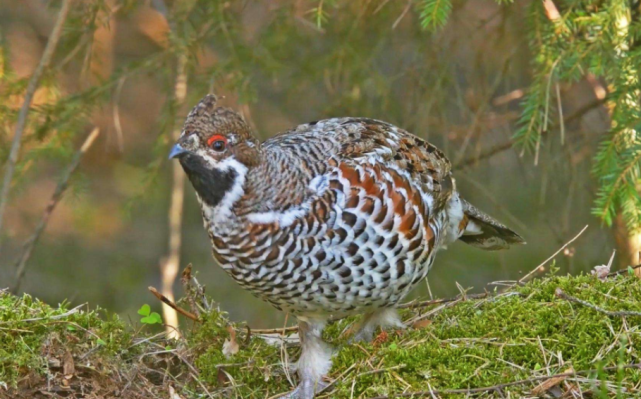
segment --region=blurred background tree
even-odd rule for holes
[[[30,107],[0,232],[0,286],[14,285],[15,261],[40,218],[59,178],[89,132],[97,125],[103,133],[84,157],[28,264],[21,289],[54,303],[64,299],[99,304],[119,313],[132,314],[148,300],[147,285],[172,287],[172,274],[191,261],[208,290],[236,320],[247,320],[254,326],[274,326],[285,317],[240,289],[215,265],[192,190],[186,189],[178,168],[166,161],[166,154],[189,108],[210,91],[225,96],[224,103],[241,111],[263,139],[303,122],[335,116],[365,116],[389,121],[435,143],[453,160],[459,187],[465,197],[519,231],[529,245],[501,253],[482,253],[459,243],[440,256],[434,269],[415,295],[452,295],[458,286],[483,288],[488,282],[520,278],[588,223],[590,227],[559,262],[563,272],[577,273],[607,262],[616,241],[626,251],[619,258],[624,266],[636,262],[634,245],[641,222],[637,185],[639,176],[639,48],[638,1],[536,0],[519,2],[475,0],[355,0],[182,1],[72,0],[52,60],[44,70]],[[0,159],[6,171],[19,113],[32,78],[66,0],[0,0]]]

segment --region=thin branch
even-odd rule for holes
[[[585,231],[589,227],[586,224],[583,229],[574,237],[553,254],[541,263],[535,268],[527,274],[520,279],[514,285],[523,283],[539,270],[546,264],[560,253],[573,242],[581,236]]]
[[[149,286],[148,289],[155,297],[179,313],[192,320],[199,322],[201,322],[197,316],[192,313],[185,310],[181,308],[168,298],[159,292],[155,287]]]
[[[120,109],[119,104],[122,91],[126,79],[125,75],[119,79],[115,90],[114,97],[112,103],[113,124],[116,131],[116,134],[118,149],[121,154],[124,152],[124,137],[123,130],[121,122],[120,113]]]
[[[575,303],[582,305],[609,316],[615,317],[626,316],[637,316],[641,317],[641,312],[635,311],[609,311],[588,302],[569,295],[564,292],[561,288],[556,288],[555,295],[560,298]]]
[[[408,12],[412,5],[413,4],[411,0],[409,1],[408,1],[406,6],[399,17],[396,20],[393,24],[392,26],[392,30],[396,29],[396,28],[398,25]]]
[[[22,254],[16,264],[16,272],[14,285],[12,292],[17,293],[26,269],[27,262],[30,258],[34,248],[46,226],[52,214],[67,188],[71,177],[77,168],[83,156],[92,145],[99,135],[99,128],[95,127],[91,132],[75,155],[71,163],[65,173],[60,180],[32,236],[24,243]]]
[[[41,78],[45,70],[49,65],[62,33],[62,28],[65,22],[73,0],[64,0],[53,29],[41,58],[34,72],[29,81],[22,106],[19,112],[14,135],[12,145],[6,165],[2,188],[0,195],[0,233],[2,230],[3,218],[9,195],[11,184],[21,145],[21,140],[25,129],[27,117],[32,101]]]
[[[628,269],[626,268],[627,269],[622,269],[617,271],[611,272],[606,276],[609,277],[620,275],[623,274],[628,273]],[[641,269],[641,264],[638,265],[629,267],[633,270]]]
[[[435,390],[412,392],[373,397],[368,399],[384,399],[408,397],[416,398],[421,397],[430,397],[434,395],[463,394],[470,394],[497,391],[500,392],[505,388],[513,386],[523,385],[549,379],[555,378],[574,377],[580,374],[588,374],[603,371],[610,371],[622,369],[633,369],[641,368],[641,363],[634,363],[621,366],[613,366],[600,369],[590,369],[563,373],[547,376],[540,376],[491,386],[475,388],[461,389]]]
[[[499,144],[498,144],[487,150],[477,155],[469,157],[455,164],[454,168],[458,170],[465,169],[476,164],[480,161],[492,157],[497,154],[501,153],[512,148],[513,144],[512,140],[508,140]],[[606,100],[605,98],[599,98],[594,101],[587,104],[566,117],[560,122],[555,123],[550,130],[553,130],[561,126],[566,127],[564,126],[581,117],[592,110],[604,104]],[[544,135],[546,132],[542,132]]]
[[[498,144],[487,150],[482,152],[475,156],[469,157],[455,164],[454,168],[458,170],[462,170],[467,168],[477,163],[482,160],[493,157],[495,155],[503,152],[512,148],[513,144],[512,140],[509,140],[502,143]]]

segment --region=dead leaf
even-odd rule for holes
[[[603,281],[607,279],[608,275],[610,272],[614,257],[616,253],[616,250],[614,250],[611,256],[607,265],[601,265],[595,266],[591,272],[591,274],[596,276],[599,280]]]
[[[230,339],[224,341],[222,350],[223,354],[226,358],[229,358],[235,354],[239,352],[239,346],[236,340],[236,333],[234,329],[230,326],[228,326],[227,329],[230,335]]]
[[[607,279],[607,277],[610,272],[610,267],[607,265],[597,265],[599,266],[595,266],[591,272],[592,275],[596,276],[599,280],[603,281]]]
[[[388,333],[385,331],[381,331],[381,332],[377,337],[376,336],[372,342],[373,346],[379,346],[387,341],[389,337]]]
[[[220,387],[222,387],[226,385],[230,382],[230,380],[227,374],[221,369],[223,368],[218,368],[217,379],[219,388]]]
[[[426,319],[422,319],[424,320],[420,320],[412,324],[412,328],[417,329],[422,329],[432,324],[432,320]]]
[[[73,357],[71,353],[72,352],[67,351],[64,356],[63,359],[63,372],[64,378],[68,380],[72,378],[75,373],[75,365]]]
[[[51,368],[57,368],[61,367],[61,364],[60,360],[54,357],[49,357],[47,358],[48,362],[48,366]]]
[[[569,376],[559,376],[553,377],[542,382],[532,390],[532,394],[541,395],[564,381]],[[565,374],[572,373],[574,372],[573,368],[569,368],[562,373]]]

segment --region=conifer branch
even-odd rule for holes
[[[54,210],[58,204],[67,188],[71,177],[77,168],[83,156],[89,149],[97,138],[99,134],[99,128],[94,128],[74,157],[70,165],[58,184],[32,236],[25,242],[22,253],[16,264],[16,273],[15,282],[12,291],[17,293],[24,275],[27,263],[30,258],[34,248],[46,226]]]
[[[26,125],[27,116],[30,109],[33,98],[37,89],[41,78],[44,72],[50,63],[61,36],[63,26],[68,15],[73,0],[64,0],[53,29],[41,58],[34,72],[29,81],[22,106],[19,112],[11,149],[6,165],[2,188],[0,195],[0,233],[2,232],[4,212],[6,207],[10,191],[11,183],[18,158],[21,145],[21,141]]]

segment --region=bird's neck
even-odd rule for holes
[[[223,224],[232,221],[235,217],[233,210],[234,206],[244,194],[247,175],[249,170],[247,166],[233,158],[227,158],[214,168],[210,168],[196,160],[192,162],[188,160],[181,162],[197,194],[205,219],[214,225]]]

